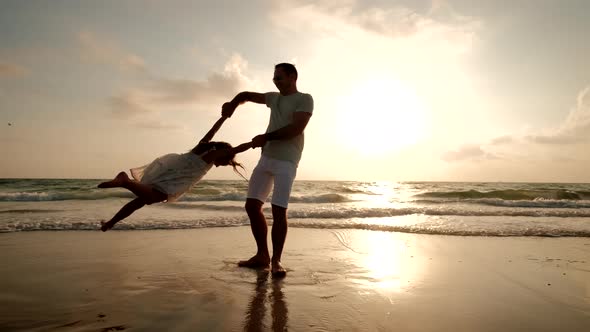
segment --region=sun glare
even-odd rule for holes
[[[406,148],[418,142],[424,135],[424,107],[422,102],[415,92],[400,82],[390,78],[374,78],[363,82],[342,98],[339,108],[342,113],[338,127],[341,141],[347,146],[365,155],[375,155],[393,152]]]
[[[360,278],[359,283],[364,286],[382,291],[397,292],[402,292],[408,287],[412,286],[422,278],[420,275],[423,268],[422,264],[413,259],[409,258],[408,245],[405,241],[400,240],[395,236],[388,232],[368,232],[365,239],[367,252],[364,256],[360,257],[360,263],[366,270],[366,279]]]

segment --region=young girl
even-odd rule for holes
[[[131,174],[134,179],[130,179],[125,172],[121,172],[112,180],[99,184],[97,188],[108,188],[121,187],[127,189],[138,197],[128,203],[108,222],[102,222],[101,231],[106,231],[141,207],[164,201],[171,202],[176,200],[206,175],[212,165],[219,166],[231,165],[236,173],[240,174],[236,167],[244,168],[234,158],[236,154],[252,148],[252,142],[245,143],[233,148],[229,143],[210,141],[228,117],[221,117],[197,145],[189,152],[181,154],[168,154],[158,158],[149,164],[138,168],[131,169]]]

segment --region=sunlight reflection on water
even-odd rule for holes
[[[408,249],[408,244],[401,240],[394,234],[382,232],[366,232],[362,240],[365,242],[362,247],[365,252],[360,252],[356,263],[359,269],[355,276],[354,281],[363,288],[373,289],[382,292],[403,292],[410,286],[410,282],[416,282],[424,272],[424,266],[418,261],[413,259]]]

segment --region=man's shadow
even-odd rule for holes
[[[268,278],[270,273],[268,269],[260,270],[256,270],[257,276],[256,287],[246,312],[244,326],[244,331],[268,331],[265,325],[264,320],[266,313],[266,302],[269,297],[270,300],[272,322],[271,331],[287,331],[288,311],[284,294],[282,290],[282,279],[272,279],[269,286]],[[267,297],[268,289],[271,288],[271,294]]]

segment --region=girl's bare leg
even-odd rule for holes
[[[146,204],[141,198],[137,198],[124,205],[120,210],[120,211],[115,214],[111,220],[105,223],[100,223],[102,224],[101,229],[104,232],[110,229],[118,222],[124,219],[130,215],[134,212],[142,207]]]
[[[102,223],[101,229],[103,232],[108,230],[114,226],[118,222],[126,218],[134,212],[147,204],[151,204],[163,201],[167,199],[167,195],[155,189],[151,186],[146,184],[143,184],[129,178],[125,172],[120,172],[113,180],[101,183],[97,186],[100,188],[107,188],[122,187],[134,193],[137,197],[133,200],[121,208],[119,212],[109,221],[105,223]]]
[[[126,189],[134,193],[137,197],[142,199],[146,204],[150,204],[163,201],[167,199],[167,195],[164,194],[159,191],[155,190],[152,186],[138,182],[129,178],[125,172],[120,172],[114,179],[110,181],[104,182],[98,185],[98,188],[110,188],[121,187]]]
[[[123,183],[130,180],[126,173],[124,172],[120,172],[113,180],[105,182],[103,182],[98,185],[98,188],[107,188],[122,187]]]

